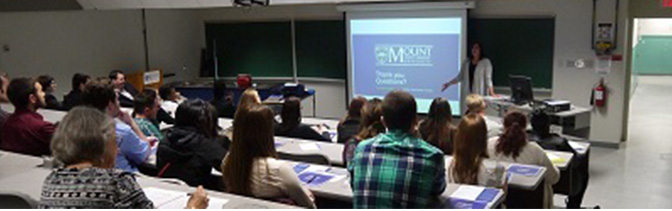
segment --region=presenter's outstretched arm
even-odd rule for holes
[[[443,84],[441,91],[444,91],[449,87],[453,85],[458,83],[459,81],[459,77],[460,79],[459,75],[455,77],[455,78],[448,82]]]

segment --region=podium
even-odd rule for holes
[[[152,88],[158,90],[163,83],[163,69],[153,69],[148,71],[140,71],[128,74],[126,74],[126,82],[130,84],[140,92],[146,88]]]

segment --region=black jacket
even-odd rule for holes
[[[62,108],[61,104],[56,97],[52,94],[46,94],[45,97],[46,107],[44,108],[48,109],[57,110],[61,110]]]
[[[331,142],[331,140],[328,133],[320,134],[309,126],[310,125],[300,124],[293,128],[289,129],[283,128],[281,123],[275,128],[275,134],[279,136],[283,136],[292,138],[296,138],[314,140],[327,142]]]
[[[360,125],[361,123],[360,119],[348,119],[339,124],[337,129],[338,137],[338,143],[344,143],[349,139],[354,136],[358,134]]]
[[[212,168],[220,170],[222,160],[227,153],[226,144],[227,139],[223,138],[208,138],[197,132],[197,129],[192,127],[176,127],[166,130],[166,139],[160,143],[157,153],[157,167],[159,171],[159,177],[172,178],[176,178],[181,180],[192,186],[202,185],[206,188],[216,190],[220,188],[220,180],[212,178],[211,171]]]
[[[528,140],[531,141],[535,142],[540,145],[543,149],[550,150],[560,151],[574,153],[572,154],[576,154],[576,151],[569,144],[568,140],[555,134],[551,134],[547,137],[543,137],[543,138],[533,132],[528,132]]]
[[[224,100],[213,100],[211,103],[216,109],[218,113],[218,116],[224,118],[233,118],[235,113],[236,109],[233,104],[230,100],[222,99]]]
[[[74,107],[75,107],[82,104],[81,94],[80,90],[76,89],[78,90],[73,90],[68,93],[64,98],[64,100],[62,104],[62,109],[66,111],[68,111]]]

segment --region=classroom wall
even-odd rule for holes
[[[53,76],[59,84],[55,95],[60,98],[71,89],[70,81],[73,74],[81,72],[94,76],[106,76],[111,69],[119,69],[138,70],[145,67],[140,12],[136,11],[66,11],[64,12],[32,12],[0,13],[0,46],[6,45],[10,48],[9,52],[0,50],[0,70],[9,73],[10,77],[33,76],[47,73]]]
[[[343,18],[343,13],[337,11],[335,5],[299,5],[295,6],[279,6],[260,8],[252,8],[250,11],[242,8],[229,8],[207,9],[200,11],[200,16],[202,23],[231,22],[253,22],[262,21],[293,20],[337,20]],[[319,117],[328,118],[340,118],[345,114],[347,101],[345,84],[344,80],[318,80],[306,78],[299,78],[299,82],[303,84],[308,88],[312,88],[316,90],[316,100],[315,115]],[[311,102],[306,102],[302,111],[302,115],[312,115]],[[205,47],[205,36],[201,36],[202,44]],[[205,30],[203,24],[201,31]]]
[[[199,77],[200,73],[201,54],[201,50],[205,45],[203,41],[205,37],[205,33],[200,16],[200,10],[193,10],[186,9],[182,10],[146,10],[149,57],[150,67],[163,68],[164,73],[175,73],[176,77],[168,78],[163,82],[169,82],[179,80],[192,80]]]
[[[0,52],[0,68],[6,69],[11,75],[41,73],[42,67],[48,66],[58,73],[57,78],[61,85],[59,92],[68,91],[70,77],[77,69],[88,70],[91,75],[104,75],[111,69],[140,69],[144,67],[144,56],[141,27],[141,11],[127,11],[45,12],[41,13],[0,13],[0,29],[11,29],[8,33],[0,33],[0,46],[8,42],[12,50],[8,52]],[[205,47],[204,22],[255,21],[301,19],[341,19],[343,14],[336,10],[334,5],[305,5],[247,9],[233,8],[191,10],[147,10],[150,63],[152,67],[163,67],[166,72],[177,73],[179,79],[190,79],[197,76],[200,57],[199,49]],[[478,16],[554,16],[556,20],[553,84],[552,97],[559,99],[567,99],[581,106],[588,106],[591,87],[601,78],[591,69],[578,69],[564,66],[567,60],[592,59],[594,54],[590,47],[591,37],[591,1],[579,0],[506,0],[479,0],[472,14]],[[623,62],[615,61],[606,79],[610,90],[608,106],[602,110],[593,112],[591,126],[591,140],[618,144],[623,139],[624,115],[625,70]],[[341,117],[345,111],[345,82],[337,80],[324,81],[299,79],[305,86],[318,90],[316,116],[334,118]],[[600,0],[598,7],[598,20],[612,20],[614,11],[614,0]],[[626,9],[627,0],[621,0],[621,16],[618,46],[624,46]],[[615,53],[624,54],[622,47]],[[48,34],[57,34],[56,39]]]
[[[583,59],[589,60],[594,59],[594,54],[591,48],[592,1],[574,0],[557,1],[553,0],[479,0],[476,7],[472,14],[476,16],[500,16],[505,17],[528,16],[554,16],[556,21],[552,97],[556,99],[562,99],[571,100],[574,104],[585,107],[589,106],[590,90],[599,80],[600,76],[595,73],[593,69],[579,69],[565,66],[568,60]],[[625,78],[623,62],[613,61],[610,73],[605,78],[610,88],[609,99],[606,109],[600,111],[596,110],[592,112],[591,123],[590,139],[601,142],[618,143],[623,139],[621,131],[623,120]],[[615,11],[614,6],[615,0],[599,0],[598,5],[598,20],[607,21],[612,20]],[[625,15],[621,15],[619,37],[619,46],[624,46]],[[621,14],[626,14],[627,1],[621,0]],[[617,54],[623,54],[622,47],[617,50]]]

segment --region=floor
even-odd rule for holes
[[[598,147],[592,147],[590,162],[590,179],[588,189],[584,199],[583,206],[590,207],[598,205],[604,208],[672,208],[672,108],[672,77],[658,76],[639,76],[639,84],[632,99],[629,124],[629,137],[625,146],[618,150]],[[556,195],[554,202],[556,206],[563,205],[564,197]]]

